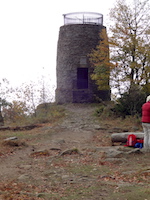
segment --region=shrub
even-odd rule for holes
[[[114,116],[114,110],[113,112],[114,108],[114,102],[110,102],[112,101],[105,103],[105,105],[103,104],[104,105],[100,104],[99,106],[95,111],[95,115],[104,119],[105,118],[111,117]]]
[[[65,115],[65,110],[62,106],[58,105],[57,105],[54,103],[44,103],[37,106],[36,113],[35,117],[34,118],[35,123],[45,123],[52,122],[56,121]]]
[[[117,101],[117,102],[114,108],[114,112],[115,112],[117,116],[126,117],[124,116],[129,115],[133,116],[137,115],[141,116],[141,109],[144,102],[145,104],[146,94],[136,85],[135,85],[131,87],[129,91],[123,94],[122,95]]]
[[[98,107],[95,112],[96,114],[96,116],[100,116],[103,112],[105,107],[103,104],[102,106]]]

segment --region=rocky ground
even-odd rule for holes
[[[0,133],[0,140],[1,144],[0,153],[0,199],[14,199],[18,200],[25,199],[30,199],[34,200],[38,199],[65,200],[115,200],[146,200],[150,199],[150,153],[144,153],[138,149],[133,149],[122,146],[111,146],[111,133],[118,129],[114,127],[109,128],[98,120],[93,114],[96,108],[94,105],[82,104],[71,104],[64,106],[66,110],[66,114],[65,118],[58,122],[53,124],[46,124],[41,127],[32,130],[15,132],[9,131]],[[9,137],[14,136],[18,139],[5,141],[3,140]]]

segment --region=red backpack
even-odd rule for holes
[[[131,134],[129,135],[128,136],[127,141],[127,145],[125,146],[134,147],[137,141],[136,136],[137,135]]]

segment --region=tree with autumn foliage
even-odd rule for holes
[[[109,79],[111,88],[116,89],[121,94],[128,91],[133,87],[137,86],[147,94],[150,94],[150,27],[149,20],[150,22],[149,5],[149,0],[139,1],[141,0],[133,0],[133,3],[128,5],[125,0],[118,0],[115,6],[111,9],[110,14],[111,25],[109,32],[109,39],[107,38],[106,29],[103,29],[100,34],[100,41],[97,47],[93,50],[89,56],[93,67],[93,72],[91,76],[92,80],[95,80],[97,85],[100,90],[109,88]],[[110,60],[109,57],[109,48],[110,50]]]
[[[89,54],[89,58],[93,68],[93,72],[91,75],[91,79],[94,80],[97,85],[99,90],[109,90],[110,88],[109,84],[110,70],[111,65],[109,61],[109,45],[106,30],[104,27],[101,31],[100,35],[100,39],[99,43],[96,47],[96,48],[92,50],[93,51]]]
[[[133,0],[133,4],[127,4],[125,0],[118,0],[114,8],[111,9],[110,13],[110,17],[112,24],[110,28],[110,32],[111,36],[109,38],[109,42],[111,53],[111,62],[114,63],[115,68],[112,70],[111,75],[113,87],[117,88],[121,94],[122,90],[127,91],[132,87],[138,86],[148,94],[150,93],[150,23],[149,25],[150,17],[149,10],[150,6],[149,4],[149,0],[139,1],[141,0]]]

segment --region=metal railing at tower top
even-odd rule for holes
[[[88,24],[99,25],[103,25],[103,15],[99,13],[89,12],[75,12],[73,13],[63,14],[64,18],[64,25],[75,24]]]

